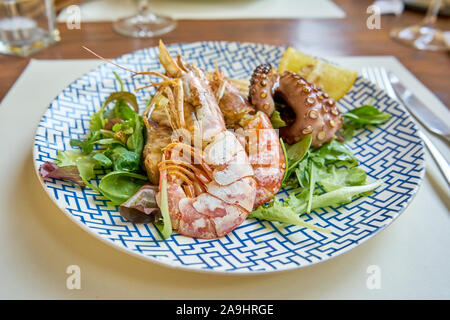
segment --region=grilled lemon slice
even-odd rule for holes
[[[278,72],[291,71],[297,73],[309,81],[321,87],[324,91],[328,93],[330,97],[337,101],[345,95],[349,91],[357,77],[357,72],[348,70],[302,53],[291,47],[289,47],[284,53],[279,65]]]

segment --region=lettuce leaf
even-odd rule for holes
[[[271,117],[270,116],[270,120],[274,129],[276,129],[287,126],[286,122],[281,118],[280,112],[275,109]]]
[[[307,228],[321,232],[330,233],[330,231],[324,228],[306,222],[300,218],[297,209],[298,206],[302,206],[300,200],[293,195],[290,195],[286,200],[282,201],[277,197],[273,198],[268,205],[262,205],[249,214],[248,218],[254,218],[271,221],[275,221]]]
[[[97,161],[90,156],[85,154],[80,150],[68,150],[63,152],[59,151],[56,159],[55,164],[60,167],[71,166],[76,166],[79,172],[80,177],[85,180],[90,180],[95,176],[94,169],[97,165]]]
[[[116,205],[120,205],[127,200],[137,192],[141,187],[147,183],[147,177],[140,174],[123,171],[112,171],[106,175],[101,179],[99,184],[98,189],[103,195],[106,198]]]
[[[60,179],[73,182],[73,183],[77,184],[81,187],[85,187],[83,181],[80,176],[79,172],[76,166],[74,165],[67,166],[61,167],[51,162],[46,162],[40,166],[39,171],[41,175],[44,179],[47,178],[51,178]]]
[[[301,219],[300,215],[306,212],[308,207],[309,190],[305,190],[297,195],[292,194],[283,201],[279,197],[274,197],[268,204],[264,204],[255,209],[248,217],[272,221],[276,221],[308,228],[317,231],[331,233],[326,229],[306,222]],[[372,191],[384,183],[380,180],[367,185],[343,187],[320,195],[316,195],[311,198],[311,210],[348,203],[358,196]]]
[[[158,186],[144,185],[132,196],[125,202],[119,206],[119,211],[122,217],[126,218],[125,219],[134,223],[146,223],[159,221],[162,217],[161,216],[161,212],[157,204],[156,195],[158,191]]]
[[[162,221],[155,223],[156,226],[161,233],[164,239],[165,239],[169,238],[172,233],[172,227],[170,215],[168,206],[167,183],[167,179],[163,177],[161,180],[160,206],[160,208],[162,217]]]

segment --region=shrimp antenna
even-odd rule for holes
[[[84,46],[82,46],[82,48],[89,52],[98,58],[106,62],[124,70],[130,72],[134,74],[136,74],[139,72],[134,71],[120,65],[119,65],[112,61],[99,55],[90,49]]]

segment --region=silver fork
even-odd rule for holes
[[[397,96],[395,92],[389,79],[388,74],[385,68],[379,67],[366,67],[361,69],[361,75],[365,78],[374,83],[380,88],[385,90],[389,96],[396,100],[401,104],[400,100]],[[438,149],[428,137],[420,130],[418,130],[418,134],[423,141],[437,165],[447,182],[450,187],[450,167],[447,161]]]

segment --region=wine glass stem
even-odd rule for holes
[[[138,0],[138,14],[141,15],[145,15],[149,10],[149,1],[147,0]]]
[[[438,14],[441,4],[442,0],[431,0],[430,4],[429,4],[427,12],[425,17],[423,21],[423,25],[432,26],[434,26],[436,22]]]

